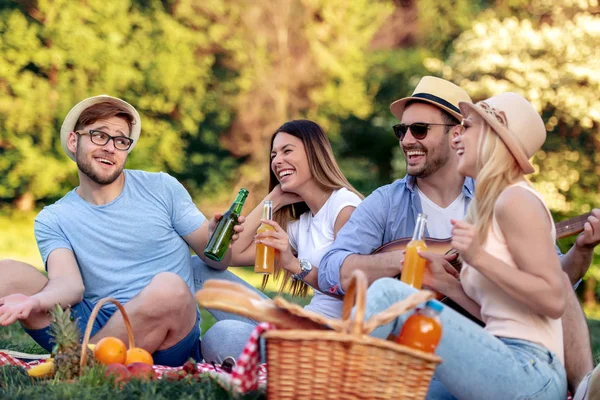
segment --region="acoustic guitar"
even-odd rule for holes
[[[579,233],[583,231],[584,225],[591,213],[587,213],[556,223],[555,224],[557,240],[563,238]],[[425,243],[429,246],[427,250],[439,254],[457,254],[456,250],[451,247],[452,238],[442,239],[438,239],[426,238]],[[374,250],[372,254],[382,253],[399,250],[404,250],[412,238],[400,238],[387,243]],[[437,299],[446,304],[460,313],[480,324],[482,323],[473,317],[467,312],[449,298],[437,292]],[[459,256],[449,263],[460,272],[462,264]],[[395,276],[399,279],[401,274]]]

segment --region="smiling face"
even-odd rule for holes
[[[102,185],[108,185],[112,183],[121,175],[128,155],[127,151],[119,150],[114,147],[114,141],[110,140],[103,147],[92,142],[89,134],[79,134],[71,133],[69,144],[69,148],[75,153],[78,169],[91,180],[96,183]],[[102,131],[112,136],[125,136],[129,137],[130,133],[128,124],[125,119],[118,117],[112,117],[104,119],[100,119],[95,122],[85,126],[81,131],[97,130]]]
[[[486,129],[486,125],[481,117],[475,113],[471,113],[466,115],[462,122],[463,128],[460,134],[453,141],[458,158],[458,171],[463,175],[475,178],[478,170],[477,165],[480,138],[484,129]]]
[[[452,154],[450,146],[450,135],[446,133],[445,126],[437,125],[433,125],[428,128],[427,135],[423,140],[417,140],[409,129],[400,144],[405,155],[407,171],[409,175],[421,178],[425,178],[432,175],[446,165]],[[401,123],[408,125],[415,123],[445,124],[449,123],[442,117],[441,111],[438,107],[425,103],[416,102],[409,105],[403,113]]]
[[[312,175],[309,168],[307,155],[302,140],[290,134],[283,132],[279,132],[275,136],[271,153],[271,168],[281,185],[283,191],[296,193],[301,186],[312,179]]]

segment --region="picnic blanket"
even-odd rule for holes
[[[204,363],[197,363],[197,367],[200,373],[207,373],[216,378],[222,383],[226,385],[232,390],[242,393],[245,393],[251,390],[263,389],[266,385],[267,375],[267,365],[259,363],[260,357],[260,349],[259,351],[260,336],[265,330],[274,329],[272,325],[263,323],[258,325],[252,334],[237,362],[236,366],[230,371],[222,369],[220,365]],[[50,355],[36,355],[21,353],[5,350],[0,350],[0,367],[7,365],[19,366],[27,370],[44,362]],[[182,370],[183,366],[173,367],[158,365],[153,366],[156,378],[161,379],[164,373],[170,371],[177,371]]]

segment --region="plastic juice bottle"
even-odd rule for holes
[[[412,239],[405,248],[405,256],[403,269],[401,275],[401,281],[421,290],[424,271],[426,264],[426,260],[419,256],[418,252],[419,250],[423,251],[427,249],[424,239],[425,230],[427,219],[427,215],[419,213]]]
[[[216,261],[221,261],[228,249],[234,232],[234,227],[237,223],[245,201],[249,193],[247,189],[241,188],[230,208],[224,213],[219,221],[204,250],[205,256]]]
[[[435,300],[428,300],[424,308],[417,311],[406,320],[396,341],[400,344],[426,352],[433,353],[441,340],[442,332],[442,327],[439,315],[443,308],[442,304]]]
[[[255,273],[266,274],[273,274],[274,270],[275,253],[275,249],[260,243],[256,243],[256,251],[254,271]],[[272,219],[272,201],[265,199],[262,218],[270,220]],[[272,231],[276,230],[271,226],[263,223],[259,227],[256,234],[270,230]]]

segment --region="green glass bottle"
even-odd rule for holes
[[[245,201],[249,193],[247,189],[243,188],[242,187],[228,211],[225,212],[219,221],[204,250],[204,255],[210,259],[216,261],[221,261],[227,251],[234,233],[234,227],[237,223]]]

